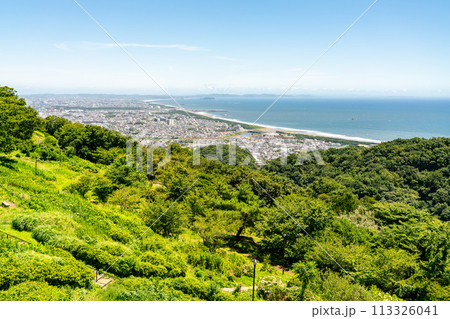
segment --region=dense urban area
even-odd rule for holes
[[[293,153],[320,150],[325,150],[331,147],[340,147],[341,144],[328,141],[308,138],[298,139],[294,135],[273,130],[258,128],[245,128],[240,124],[209,118],[159,103],[155,100],[135,97],[116,97],[70,96],[31,96],[26,98],[27,103],[37,109],[42,117],[53,115],[66,118],[71,121],[85,124],[98,125],[110,129],[116,130],[127,136],[132,137],[145,146],[164,146],[170,143],[177,143],[184,146],[199,147],[228,144],[235,145],[250,152],[258,165],[270,160],[286,156]]]

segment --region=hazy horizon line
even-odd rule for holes
[[[401,98],[424,99],[450,99],[450,96],[441,95],[443,96],[433,95],[406,95],[384,94],[312,94],[304,93],[302,94],[288,94],[283,97],[287,98],[292,97],[317,98]],[[19,95],[24,97],[39,96],[131,96],[153,97],[160,100],[165,99],[172,99],[164,94],[146,93],[108,93],[104,92],[90,93],[85,93],[81,92],[75,93],[34,93],[22,94],[18,91]],[[186,94],[173,94],[172,96],[177,98],[192,97],[223,96],[242,96],[240,97],[261,96],[276,97],[280,95],[276,93],[190,93]]]

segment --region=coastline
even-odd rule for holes
[[[189,110],[172,105],[166,104],[159,104],[167,107],[171,107],[177,110],[199,116],[207,117],[214,120],[218,120],[223,121],[230,122],[258,127],[260,129],[265,129],[275,131],[281,131],[286,133],[306,135],[316,137],[321,137],[338,139],[364,143],[370,143],[377,144],[382,142],[381,140],[377,140],[359,137],[350,136],[338,134],[324,132],[311,130],[306,130],[283,127],[276,126],[264,124],[256,124],[235,119],[219,117],[204,111],[195,111]]]

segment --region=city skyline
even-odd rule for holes
[[[155,3],[83,0],[79,2],[164,89],[174,95],[267,93],[278,94],[291,85],[311,64],[373,1],[319,1],[312,3],[301,1],[270,2],[260,3],[255,1],[218,3],[172,1]],[[442,0],[432,4],[404,1],[390,2],[379,0],[287,94],[354,96],[419,96],[450,97],[449,55],[450,45],[444,41],[449,35],[450,23],[445,17],[450,5]],[[5,31],[0,66],[1,83],[15,88],[24,94],[49,93],[80,93],[165,94],[89,17],[74,1],[17,1],[2,5],[7,13],[0,23]]]

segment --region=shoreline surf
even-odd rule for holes
[[[254,126],[273,130],[282,131],[288,133],[307,135],[311,136],[324,137],[339,139],[357,142],[368,143],[372,143],[377,144],[383,142],[380,140],[378,140],[340,134],[331,133],[319,131],[298,129],[291,128],[264,124],[252,123],[236,119],[219,117],[204,111],[199,112],[185,109],[178,106],[167,104],[159,104],[167,107],[171,107],[179,111],[190,113],[196,115],[207,117],[212,119],[217,120],[232,122],[238,124],[242,124]]]
[[[233,119],[218,117],[214,115],[210,114],[206,112],[202,112],[186,111],[191,113],[209,117],[213,119],[234,122],[238,124],[243,124],[255,126],[281,131],[288,133],[294,133],[322,137],[326,137],[353,141],[369,143],[380,143],[383,141],[357,137],[344,135],[325,132],[310,130],[306,130],[290,128],[285,127],[262,124],[253,123],[242,121],[237,119]]]

